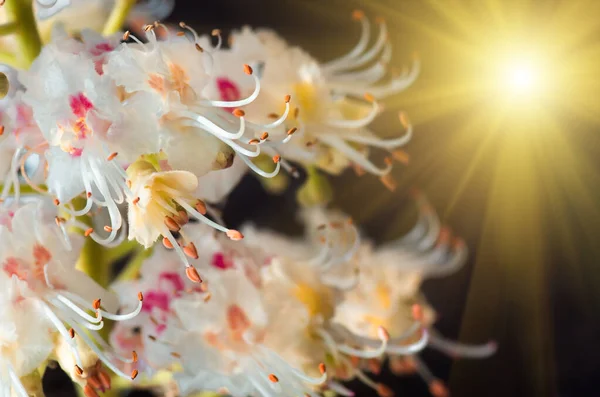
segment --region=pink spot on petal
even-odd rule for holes
[[[222,270],[223,270],[235,267],[234,266],[233,262],[228,259],[223,253],[219,252],[215,254],[214,253],[211,264],[215,267]]]
[[[93,109],[93,105],[89,99],[82,93],[78,93],[78,94],[70,96],[69,101],[71,109],[74,115],[79,118],[84,118],[89,110]]]
[[[233,101],[238,100],[242,97],[239,89],[236,84],[227,78],[221,77],[216,79],[217,87],[220,93],[221,100],[228,101]],[[225,108],[225,110],[232,111],[235,109],[233,108]]]
[[[148,291],[144,293],[144,303],[142,307],[142,311],[151,313],[154,308],[157,308],[163,311],[168,311],[170,307],[170,299],[168,294],[160,291]]]
[[[171,284],[175,291],[180,291],[184,290],[185,286],[183,278],[181,277],[179,273],[169,272],[164,272],[159,275],[159,284],[161,280],[162,281],[165,281]]]

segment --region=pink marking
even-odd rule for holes
[[[216,80],[217,87],[220,93],[221,100],[228,101],[233,101],[238,100],[242,97],[239,89],[236,84],[227,78],[221,77]],[[234,110],[234,108],[223,108],[226,110],[230,111],[230,112]]]
[[[223,270],[231,268],[235,267],[234,266],[233,262],[226,258],[224,254],[220,252],[219,252],[215,254],[214,253],[212,260],[211,265],[219,269]]]
[[[19,259],[12,257],[7,258],[2,267],[5,272],[10,276],[16,275],[20,280],[26,280],[27,276],[27,271],[23,269],[19,260]]]
[[[90,50],[90,54],[94,56],[99,56],[107,52],[109,52],[113,51],[114,47],[111,46],[107,41],[103,43],[98,44]]]
[[[170,307],[170,298],[168,294],[160,291],[148,291],[144,293],[144,303],[142,306],[142,311],[150,313],[156,307],[163,311],[168,311]]]
[[[71,148],[69,153],[71,156],[72,157],[81,157],[83,150],[82,148]]]
[[[181,277],[179,273],[171,272],[164,272],[159,275],[159,283],[164,280],[165,281],[171,283],[175,291],[180,291],[184,290],[185,286],[183,278]]]
[[[71,109],[74,115],[79,118],[84,118],[89,110],[93,109],[93,105],[89,99],[81,92],[76,95],[74,95],[69,98],[70,104]]]

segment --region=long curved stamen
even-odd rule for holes
[[[434,348],[447,354],[452,357],[481,358],[486,358],[494,354],[497,349],[497,344],[493,341],[480,345],[469,345],[456,342],[435,335],[431,335],[429,345]]]
[[[335,393],[345,397],[354,397],[355,393],[351,390],[342,385],[342,384],[332,380],[330,380],[327,385],[331,390],[335,392]]]
[[[341,57],[326,63],[323,66],[323,70],[329,72],[333,72],[341,68],[345,68],[345,65],[351,60],[357,57],[366,50],[370,37],[370,23],[362,11],[355,11],[353,14],[353,19],[360,21],[361,25],[361,35],[359,40],[355,47],[347,54]]]
[[[228,139],[235,140],[240,139],[244,135],[246,127],[245,118],[240,116],[240,126],[237,133],[233,133],[229,132],[220,127],[210,120],[205,117],[198,114],[186,111],[183,111],[178,114],[189,117],[190,120],[182,120],[181,125],[186,126],[203,129],[216,137],[220,139]]]
[[[348,141],[380,148],[386,149],[390,149],[402,146],[408,143],[412,138],[413,132],[413,128],[412,124],[406,123],[405,133],[401,136],[393,139],[380,139],[367,137],[356,135],[349,134],[344,136],[344,139]],[[402,120],[402,114],[401,117]]]
[[[401,346],[388,346],[386,350],[387,353],[392,354],[407,355],[414,354],[424,349],[427,345],[429,341],[429,333],[427,329],[422,329],[422,333],[420,339],[412,344]]]
[[[352,347],[345,344],[339,345],[337,347],[339,351],[345,354],[362,358],[377,358],[383,355],[388,350],[388,346],[389,336],[386,331],[381,328],[380,327],[379,338],[382,344],[375,350],[370,351],[360,350]]]
[[[380,53],[381,53],[385,46],[388,41],[388,37],[387,24],[382,20],[378,21],[379,27],[379,34],[375,43],[370,49],[362,53],[361,55],[348,60],[344,63],[338,66],[333,73],[336,73],[344,70],[357,68],[362,66],[370,62]]]
[[[324,134],[318,138],[324,143],[338,150],[347,156],[350,160],[363,168],[364,170],[369,172],[378,176],[385,176],[390,172],[392,168],[391,164],[389,164],[383,169],[376,166],[355,149],[349,145],[341,138]]]
[[[256,125],[262,129],[269,129],[277,127],[283,124],[287,118],[289,114],[290,110],[289,100],[286,97],[284,113],[277,119],[274,121],[268,124],[258,124]]]
[[[238,156],[244,161],[244,163],[256,173],[261,176],[267,178],[272,178],[276,176],[279,172],[281,167],[280,161],[278,161],[277,160],[275,169],[271,172],[267,172],[261,169],[257,166],[249,159],[245,156],[243,155]]]
[[[57,299],[61,304],[60,304],[53,299],[49,301],[56,307],[66,307],[72,311],[85,320],[91,323],[99,323],[103,320],[100,317],[92,316],[86,312],[69,299],[62,295],[70,294],[71,300],[74,296],[67,291],[63,291],[62,294],[56,294]]]
[[[215,45],[211,51],[211,52],[215,52],[220,50],[222,46],[223,41],[220,29],[213,29],[212,33],[211,31],[211,36],[216,37],[217,37],[217,42],[216,47]]]
[[[249,104],[253,102],[257,98],[259,94],[261,89],[260,80],[255,74],[250,71],[250,75],[254,81],[255,87],[251,95],[245,98],[240,100],[230,101],[206,100],[201,101],[200,104],[215,107],[230,108],[234,108],[244,106]]]
[[[326,120],[327,125],[337,128],[343,128],[354,129],[361,128],[365,127],[371,123],[376,117],[379,114],[380,108],[377,102],[373,100],[371,103],[371,109],[368,115],[360,119],[352,120]]]
[[[138,295],[138,302],[135,309],[129,313],[125,314],[117,314],[111,313],[101,309],[94,309],[92,304],[91,304],[82,298],[76,295],[68,293],[72,300],[77,302],[88,309],[92,310],[96,310],[96,314],[100,314],[101,318],[104,318],[115,321],[124,321],[132,319],[140,313],[143,305],[143,301]]]
[[[389,82],[379,85],[371,85],[365,86],[361,84],[353,84],[349,82],[339,82],[333,81],[328,85],[332,90],[349,95],[360,95],[368,87],[369,92],[376,98],[380,99],[392,95],[396,94],[404,90],[413,84],[416,80],[420,72],[420,61],[415,59],[409,73],[407,74],[393,77]]]
[[[445,276],[451,274],[462,267],[466,262],[468,255],[468,250],[466,246],[462,240],[458,239],[458,241],[454,242],[454,249],[453,254],[448,261],[439,266],[434,267],[430,269],[425,269],[425,274],[429,277],[440,277]]]

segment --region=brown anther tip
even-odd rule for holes
[[[197,51],[202,52],[200,53],[204,52],[204,49],[197,43],[195,43],[195,47]]]
[[[325,374],[326,372],[326,367],[324,363],[320,363],[319,366],[319,370],[321,374]]]
[[[408,117],[405,112],[400,112],[399,115],[399,119],[402,125],[407,130],[410,124]]]
[[[101,304],[101,300],[100,298],[93,300],[93,304],[92,304],[94,309],[96,310],[100,309]]]
[[[77,374],[77,375],[81,376],[83,373],[84,372],[83,369],[76,364],[74,367],[75,371]]]
[[[385,164],[389,166],[391,166],[393,163],[393,159],[390,157],[385,157],[384,160]]]
[[[112,153],[107,157],[107,161],[110,161],[113,160],[116,156],[117,158],[118,152],[114,152]]]
[[[274,374],[270,373],[268,377],[271,382],[274,383],[278,383],[279,381],[278,377]]]
[[[233,115],[237,117],[241,117],[245,116],[245,112],[243,110],[239,109],[235,109],[232,113]]]
[[[375,98],[372,94],[368,93],[365,93],[364,96],[365,100],[368,100],[366,101],[373,103],[371,102],[375,102]]]
[[[198,200],[195,205],[196,210],[201,214],[204,215],[208,212],[207,211],[206,204],[201,200]]]
[[[219,36],[221,34],[221,30],[219,29],[214,29],[211,31],[211,35],[214,36]]]
[[[181,37],[185,36],[185,32],[181,31],[180,31],[175,34],[180,37]]]
[[[392,151],[392,155],[395,160],[406,165],[407,164],[409,164],[410,160],[410,155],[406,151],[399,149]]]
[[[226,234],[231,240],[238,241],[243,239],[244,237],[242,233],[238,231],[233,229],[229,229],[226,233]]]
[[[143,29],[144,29],[145,32],[147,32],[155,28],[154,27],[152,24],[148,24],[146,25],[145,25]]]
[[[210,300],[212,296],[213,295],[209,292],[208,291],[204,297],[203,296],[203,301],[206,302],[210,301]]]
[[[390,191],[393,192],[397,187],[397,182],[396,182],[391,174],[387,174],[380,177],[380,180],[385,187]]]
[[[90,384],[86,384],[84,387],[83,392],[84,390],[84,395],[87,397],[99,397],[99,395],[98,394]]]
[[[140,291],[141,292],[138,292],[137,296],[139,301],[142,302],[144,298],[143,295],[144,294]]]
[[[249,139],[248,144],[253,145],[259,144],[261,140],[254,138],[250,140]]]
[[[295,127],[290,128],[287,132],[287,134],[288,136],[294,134],[297,130],[297,128]]]
[[[264,140],[268,139],[269,135],[268,132],[263,132],[260,137],[260,139],[264,141]]]
[[[135,369],[131,372],[131,379],[133,380],[137,377],[138,373],[138,371],[139,370]]]
[[[92,194],[91,192],[87,192],[86,195],[87,198],[91,198]]]
[[[180,354],[176,352],[172,352],[170,353],[172,357],[179,358],[181,358],[181,354]]]
[[[156,337],[152,335],[148,335],[148,338],[153,341],[156,341],[157,339]]]
[[[297,106],[294,110],[294,118],[297,119],[299,115],[300,111],[300,110]]]
[[[448,397],[449,395],[448,389],[446,387],[443,383],[442,381],[436,379],[429,383],[429,390],[431,394],[435,397]]]
[[[322,224],[318,226],[317,229],[318,230],[324,230],[327,226],[326,224]]]
[[[243,66],[244,72],[248,75],[252,75],[253,71],[252,67],[247,64],[244,64]]]
[[[285,103],[289,103],[291,100],[291,95],[287,94],[289,95],[285,95],[284,100]]]
[[[365,15],[363,11],[361,10],[354,10],[352,14],[352,19],[355,20],[359,20],[363,18],[364,18]]]
[[[180,23],[179,21],[179,26],[182,28],[186,28],[186,26],[187,26],[185,22],[181,21]]]
[[[137,205],[140,200],[140,197],[137,197],[132,200],[133,205]]]
[[[104,229],[105,231],[110,233],[113,230],[112,227],[108,226],[104,226]]]
[[[381,397],[392,397],[394,396],[394,392],[387,386],[383,384],[379,383],[378,382],[376,389],[377,394]]]
[[[169,216],[165,216],[164,221],[164,223],[170,231],[174,232],[178,232],[181,228],[179,224],[171,217]]]
[[[69,336],[72,338],[76,337],[75,336],[75,330],[72,328],[70,328],[69,331]]]
[[[84,232],[84,236],[86,237],[88,237],[94,232],[93,228],[89,228]]]
[[[184,226],[186,224],[189,222],[189,217],[188,213],[184,210],[179,210],[178,212],[179,218]]]
[[[138,355],[136,351],[134,351],[136,350],[132,351],[132,360],[134,363],[138,361]]]
[[[54,205],[56,205],[56,206],[60,205],[60,200],[57,198],[56,197],[53,201]]]
[[[130,35],[130,31],[126,31],[123,35],[122,39],[123,41],[127,41],[128,40]]]
[[[203,282],[198,272],[195,267],[191,266],[187,267],[186,268],[186,275],[190,281],[194,282],[195,283],[199,283]]]
[[[5,128],[2,124],[0,127],[0,136],[2,136],[4,134]]]
[[[189,245],[184,246],[183,249],[184,253],[189,257],[193,259],[198,259],[198,253],[196,248],[193,242],[191,242],[187,244]]]
[[[422,306],[418,304],[414,304],[412,307],[412,315],[415,321],[417,321],[422,322],[424,316]]]
[[[279,115],[275,113],[270,113],[266,116],[269,118],[274,119],[278,119],[279,117]]]
[[[274,155],[272,159],[274,163],[279,163],[281,160],[281,156],[279,155]]]
[[[171,242],[167,237],[163,237],[163,238],[162,242],[164,247],[168,249],[172,249],[174,248]]]

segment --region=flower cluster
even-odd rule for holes
[[[460,238],[453,238],[447,228],[441,227],[437,218],[426,203],[421,203],[421,219],[411,232],[403,238],[387,246],[375,248],[371,243],[361,242],[357,230],[343,214],[315,208],[304,211],[302,217],[309,233],[303,239],[293,239],[249,226],[244,229],[245,241],[235,244],[214,234],[205,225],[195,224],[189,230],[203,243],[196,264],[206,276],[206,281],[198,286],[178,274],[177,265],[164,250],[157,250],[142,266],[139,279],[118,283],[115,287],[125,298],[140,289],[146,298],[142,314],[133,320],[120,323],[113,331],[111,339],[115,348],[123,354],[132,350],[137,351],[146,374],[151,375],[161,370],[179,368],[173,375],[181,394],[205,390],[223,392],[233,396],[262,395],[315,395],[328,389],[342,395],[354,395],[342,383],[355,378],[374,388],[379,395],[388,396],[391,392],[387,386],[373,381],[368,372],[379,373],[385,359],[389,358],[391,369],[398,374],[417,372],[422,376],[435,396],[445,396],[447,392],[441,381],[434,377],[417,355],[428,346],[455,356],[486,357],[494,352],[496,345],[467,346],[446,340],[433,329],[434,311],[419,291],[421,279],[450,273],[460,268],[466,258],[466,248]],[[133,308],[124,302],[122,308],[128,310]]]
[[[3,28],[16,36],[2,38],[6,48],[22,45],[12,66],[2,65],[0,71],[8,84],[0,101],[0,307],[4,315],[0,330],[0,385],[3,395],[29,396],[41,393],[41,376],[46,366],[56,361],[88,397],[95,397],[113,387],[113,375],[152,384],[165,371],[181,395],[207,390],[239,396],[319,395],[327,391],[352,396],[344,382],[357,378],[385,397],[393,392],[367,373],[378,373],[386,359],[395,373],[419,372],[435,396],[446,395],[445,387],[416,356],[428,345],[455,356],[484,357],[494,352],[494,345],[466,346],[443,339],[433,328],[435,313],[419,291],[423,278],[448,274],[465,263],[466,247],[441,224],[422,196],[418,197],[421,219],[412,231],[400,240],[381,248],[360,240],[359,231],[345,215],[316,205],[300,212],[307,234],[296,240],[248,225],[240,231],[225,226],[215,205],[223,202],[249,169],[262,178],[275,178],[280,172],[299,177],[298,166],[307,169],[310,179],[317,169],[335,175],[349,167],[379,176],[389,189],[396,185],[389,175],[394,160],[406,163],[408,155],[397,148],[410,141],[413,127],[402,112],[399,117],[400,135],[391,139],[379,139],[368,127],[383,109],[378,100],[406,89],[420,72],[417,58],[405,74],[390,72],[391,46],[385,21],[377,19],[379,34],[370,45],[371,24],[361,11],[352,15],[363,27],[359,42],[347,55],[323,64],[268,30],[241,29],[232,33],[226,49],[219,29],[202,36],[182,21],[178,26],[143,22],[168,15],[174,1],[38,0],[27,6],[0,9],[18,18]],[[103,25],[102,34],[80,26],[83,13],[90,13],[90,25]],[[51,39],[42,46],[37,27],[51,26]],[[108,290],[115,259],[126,264]],[[380,162],[370,156],[372,150],[388,152]],[[18,24],[34,24],[33,29],[11,29]],[[126,20],[133,30],[117,33]],[[109,333],[104,321],[114,322]]]

